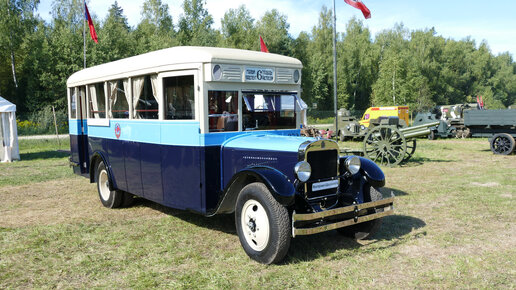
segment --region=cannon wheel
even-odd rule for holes
[[[364,149],[364,156],[381,165],[394,166],[400,163],[405,157],[407,150],[407,144],[404,136],[399,129],[392,126],[384,126],[380,125],[370,130],[369,131],[364,139],[363,147]]]
[[[515,142],[514,137],[508,134],[505,133],[495,134],[494,136],[490,141],[491,151],[495,154],[507,155],[512,153],[514,150],[515,146]]]
[[[412,156],[415,153],[417,144],[416,139],[411,139],[413,140],[407,140],[407,147],[405,156],[403,160],[403,162],[405,162],[409,160]]]

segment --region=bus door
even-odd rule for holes
[[[86,86],[81,86],[79,87],[70,89],[70,122],[69,126],[71,149],[71,162],[74,166],[74,173],[83,175],[87,175],[89,171],[89,163],[87,126],[86,113]]]

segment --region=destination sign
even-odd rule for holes
[[[270,68],[254,68],[248,67],[250,68],[245,68],[245,81],[256,82],[274,82],[274,77],[275,73],[274,69]]]

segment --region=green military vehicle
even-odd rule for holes
[[[471,110],[477,110],[480,106],[476,103],[467,103],[463,104],[447,105],[437,106],[429,112],[418,113],[414,119],[413,126],[416,126],[438,121],[440,123],[436,126],[429,129],[431,129],[428,139],[433,140],[437,138],[466,138],[471,136],[471,132],[464,124],[464,112]]]

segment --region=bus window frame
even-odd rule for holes
[[[124,77],[122,78],[112,79],[104,81],[105,90],[106,102],[106,117],[111,120],[129,120],[133,119],[133,109],[132,98],[133,100],[132,91],[132,77]],[[109,101],[109,95],[110,91],[109,84],[111,82],[125,81],[123,80],[127,79],[129,84],[128,92],[124,91],[126,99],[127,102],[127,95],[129,94],[131,102],[128,102],[128,114],[129,114],[128,118],[119,118],[109,117],[110,112],[112,115],[112,108]]]
[[[89,91],[91,86],[95,86],[98,82],[92,83],[85,85],[86,91],[86,98],[87,122],[88,126],[110,127],[110,119],[108,115],[107,91],[107,81],[103,81],[104,96],[105,102],[106,111],[105,118],[91,118],[90,113],[90,96]]]
[[[199,69],[184,69],[186,70],[169,71],[158,73],[158,90],[160,97],[161,104],[159,107],[159,120],[167,122],[174,122],[178,123],[191,122],[200,122],[201,118],[201,114],[204,114],[204,112],[200,103],[200,92]],[[165,111],[166,104],[165,95],[163,89],[163,82],[164,78],[173,77],[190,76],[188,75],[193,75],[194,79],[194,119],[166,119],[165,116],[166,112]]]
[[[71,120],[76,120],[77,118],[77,87],[68,87],[67,93],[68,95],[68,118]],[[73,89],[76,100],[75,99],[76,104],[75,113],[75,117],[72,117],[72,96],[70,93]]]

